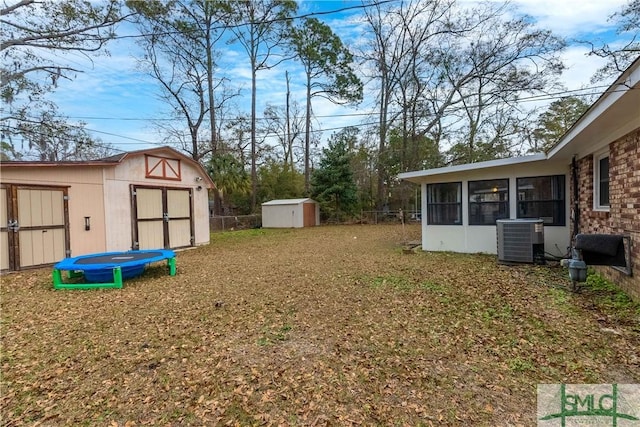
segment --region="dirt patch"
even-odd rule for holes
[[[289,425],[534,425],[537,383],[583,383],[640,382],[640,362],[635,354],[640,344],[637,311],[618,316],[592,305],[589,293],[573,294],[567,291],[566,273],[557,267],[498,265],[495,256],[442,253],[404,253],[405,243],[419,239],[419,226],[363,226],[357,225],[291,230],[252,230],[214,235],[210,246],[178,253],[178,275],[170,278],[162,265],[151,267],[142,277],[127,281],[121,290],[53,291],[50,268],[3,276],[1,293],[2,347],[1,412],[3,425]]]

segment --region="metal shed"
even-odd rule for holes
[[[290,199],[272,200],[262,204],[262,226],[266,228],[299,228],[319,225],[319,206],[317,202],[309,198],[301,198],[299,199]]]

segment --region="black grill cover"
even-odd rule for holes
[[[575,239],[575,248],[582,251],[582,257],[586,264],[591,265],[604,265],[625,267],[626,265],[623,236],[618,235],[598,234],[578,234]]]

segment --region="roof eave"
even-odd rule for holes
[[[507,166],[546,160],[547,156],[543,153],[537,153],[532,155],[493,160],[445,167],[411,172],[402,173],[398,175],[398,179],[416,183],[422,183],[423,179],[430,176],[443,175],[474,170],[485,169],[497,167]]]
[[[24,161],[0,161],[0,167],[4,168],[7,167],[11,168],[14,167],[81,167],[85,166],[90,167],[94,167],[115,166],[120,163],[116,161],[108,161],[97,160],[93,161],[66,161],[62,162]]]
[[[558,143],[548,152],[548,158],[553,158],[572,146],[582,133],[583,133],[601,117],[605,111],[612,107],[617,102],[627,95],[633,90],[637,91],[640,90],[640,56],[619,76],[616,80],[587,110],[560,139]],[[578,151],[577,149],[572,151]]]

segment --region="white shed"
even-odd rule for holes
[[[266,228],[299,228],[319,225],[319,204],[310,198],[301,198],[299,199],[291,199],[273,200],[262,204],[262,226]]]

